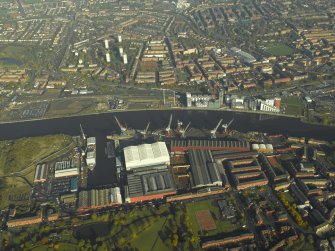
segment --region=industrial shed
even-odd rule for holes
[[[210,150],[188,150],[189,157],[191,169],[191,183],[192,187],[215,186],[222,186],[222,181],[220,173],[215,162],[213,158]]]
[[[195,149],[208,150],[219,150],[244,151],[250,151],[250,146],[249,142],[245,141],[230,141],[214,139],[215,140],[199,139],[190,139],[192,140],[184,139],[178,139],[176,140],[172,140],[171,143],[171,152],[185,152],[189,150]]]
[[[122,203],[122,199],[119,186],[114,188],[102,189],[94,189],[87,191],[82,191],[79,193],[79,197],[78,204],[79,210],[83,210],[93,208],[98,208],[108,206],[115,204],[120,204]]]
[[[48,170],[48,166],[45,164],[38,164],[36,167],[34,179],[34,182],[45,182],[47,178]]]
[[[143,170],[143,168],[158,166],[166,166],[170,164],[170,157],[165,142],[157,142],[152,144],[144,144],[137,146],[133,146],[125,147],[124,150],[125,162],[127,171],[133,170],[134,171],[138,171],[135,169]]]
[[[134,202],[148,200],[163,198],[165,195],[174,194],[176,193],[175,185],[172,176],[167,169],[162,171],[152,172],[150,171],[146,172],[129,174],[127,175],[128,183],[126,195],[126,200],[129,202]]]

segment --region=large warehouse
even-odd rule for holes
[[[114,204],[120,204],[122,203],[122,199],[119,186],[114,188],[102,189],[94,189],[87,191],[82,191],[79,193],[79,197],[78,204],[79,210],[83,210],[108,206],[110,206]]]
[[[219,169],[214,159],[213,158],[210,150],[189,150],[188,153],[190,162],[191,170],[191,184],[193,188],[198,188],[206,186],[222,186],[223,182],[221,176],[225,174],[219,171]]]
[[[166,170],[150,172],[150,171],[145,172],[128,174],[127,177],[128,181],[128,185],[125,192],[126,200],[128,202],[134,202],[143,201],[147,200],[160,199],[167,195],[176,194],[176,191],[174,183],[173,178],[169,171],[166,168]]]
[[[128,171],[141,171],[151,169],[161,169],[166,168],[166,166],[170,164],[170,157],[165,142],[157,142],[152,144],[144,144],[137,146],[130,146],[124,148],[124,153],[126,169]]]
[[[250,151],[250,146],[249,142],[245,141],[231,141],[215,139],[208,140],[206,139],[179,139],[175,140],[171,140],[171,152],[178,152],[182,153],[192,149],[211,150],[220,150],[241,151]]]

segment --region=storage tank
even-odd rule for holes
[[[258,151],[259,149],[259,145],[257,144],[252,144],[252,150],[254,150]]]
[[[265,144],[259,144],[259,149],[262,150],[266,150],[266,148]]]
[[[273,151],[273,145],[271,144],[266,144],[266,149],[272,149]]]

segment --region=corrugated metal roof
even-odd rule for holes
[[[169,191],[174,190],[174,186],[171,175],[168,170],[153,172],[127,174],[128,182],[128,186],[129,196],[132,197],[162,193]]]
[[[222,183],[222,180],[219,172],[212,156],[211,151],[207,150],[188,150],[191,168],[191,182],[193,187],[207,186],[212,185],[215,183]]]

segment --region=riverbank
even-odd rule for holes
[[[4,121],[0,121],[0,125],[5,124],[20,123],[33,121],[50,120],[62,118],[80,117],[87,116],[103,114],[124,113],[131,112],[135,112],[156,111],[181,111],[179,110],[185,111],[189,111],[187,110],[194,111],[215,111],[220,112],[220,111],[244,113],[259,114],[275,116],[293,118],[302,118],[302,116],[296,116],[287,114],[277,113],[273,113],[257,111],[243,110],[235,109],[219,108],[221,109],[207,108],[197,108],[177,107],[173,107],[171,108],[157,109],[153,108],[143,109],[119,110],[112,110],[100,112],[95,112],[84,114],[75,114],[63,116],[56,116],[41,118],[32,119],[18,120]]]

